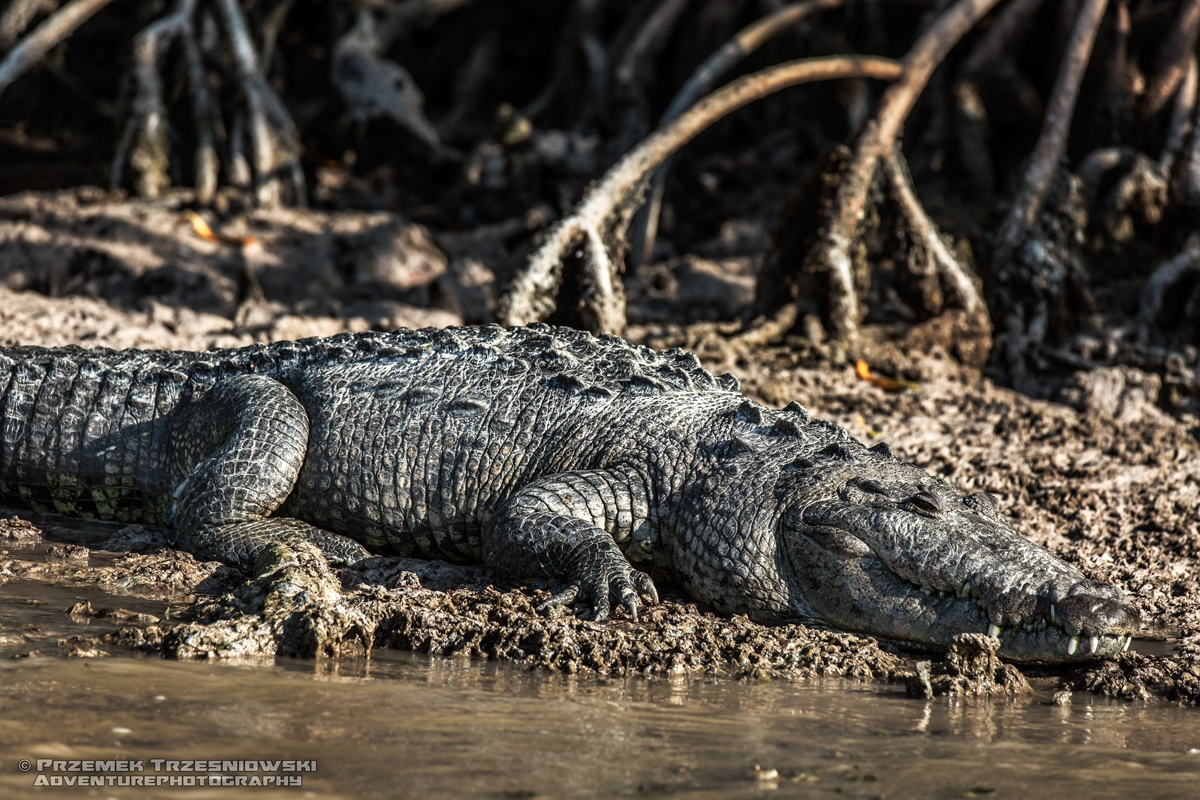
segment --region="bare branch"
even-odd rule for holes
[[[621,153],[632,142],[644,136],[649,127],[647,105],[640,77],[648,71],[652,59],[665,43],[680,16],[687,6],[688,0],[661,0],[658,6],[642,25],[616,65],[614,72],[614,99],[619,121],[614,149]]]
[[[1200,103],[1194,103],[1190,144],[1182,151],[1182,160],[1175,171],[1172,193],[1178,202],[1185,206],[1193,208],[1200,207]]]
[[[1159,315],[1166,292],[1189,272],[1200,272],[1200,246],[1190,242],[1190,246],[1168,261],[1156,268],[1143,290],[1138,323],[1138,331],[1139,341],[1144,344],[1149,341],[1151,329]]]
[[[1144,96],[1145,107],[1148,114],[1158,113],[1175,92],[1186,73],[1189,61],[1193,56],[1198,31],[1200,27],[1200,0],[1182,0],[1177,17],[1160,47],[1160,69],[1151,82]]]
[[[1010,251],[1019,245],[1038,213],[1042,199],[1059,164],[1066,142],[1080,84],[1090,57],[1092,46],[1108,0],[1085,0],[1077,18],[1049,101],[1041,133],[1025,172],[1021,189],[1001,230],[999,261],[1004,261]]]
[[[1102,178],[1109,172],[1120,167],[1128,168],[1139,153],[1136,149],[1129,147],[1110,147],[1096,150],[1089,154],[1081,161],[1076,173],[1080,180],[1082,196],[1088,209],[1095,203]]]
[[[58,4],[57,0],[13,0],[0,15],[0,50],[6,50],[10,48],[33,20],[41,13],[48,13],[57,9]]]
[[[1182,148],[1191,127],[1192,114],[1196,104],[1198,83],[1197,61],[1194,55],[1188,59],[1183,81],[1176,93],[1172,113],[1159,162],[1160,167],[1165,174],[1170,174],[1178,153]]]
[[[278,37],[288,16],[294,5],[295,0],[280,0],[271,10],[262,24],[261,29],[262,44],[261,53],[261,62],[265,71],[269,72],[275,55],[275,50]]]
[[[968,268],[961,264],[947,246],[932,220],[927,215],[915,192],[899,151],[892,151],[885,159],[894,197],[911,228],[936,265],[938,272],[952,291],[960,307],[969,312],[985,309],[978,287]]]
[[[155,198],[171,183],[168,175],[170,155],[167,117],[159,68],[159,60],[172,39],[180,34],[194,9],[194,0],[181,0],[173,12],[148,26],[136,36],[133,49],[134,71],[137,87],[132,114],[113,161],[112,174],[113,189],[119,188],[123,181],[123,171],[127,151],[129,163],[136,171],[135,190],[140,197]]]
[[[854,156],[847,168],[833,203],[833,213],[826,237],[809,257],[809,263],[828,270],[832,327],[838,337],[853,341],[857,336],[860,310],[853,277],[850,249],[857,235],[859,225],[866,213],[867,197],[880,158],[893,148],[896,138],[910,110],[935,69],[959,40],[994,6],[997,0],[960,0],[937,18],[915,43],[903,60],[905,75],[885,92],[875,118],[868,123],[858,140]]]
[[[80,25],[112,0],[74,0],[46,20],[7,54],[0,66],[0,94],[4,91],[9,85],[44,57],[46,53],[76,30]]]
[[[229,154],[227,176],[230,184],[241,189],[249,188],[253,180],[253,176],[246,154],[245,132],[246,122],[245,110],[239,109],[234,112],[228,138]]]
[[[1008,58],[1013,49],[1013,41],[1023,32],[1044,0],[1013,0],[998,13],[996,20],[984,34],[962,66],[962,74],[967,77],[974,77]]]
[[[296,201],[304,202],[304,178],[299,163],[299,139],[290,116],[260,70],[256,51],[244,16],[236,0],[217,0],[217,4],[231,42],[234,59],[248,114],[248,124],[257,183],[256,192],[259,203],[267,207],[279,205],[283,200],[280,184],[281,173],[285,173],[292,183]]]
[[[561,282],[563,260],[582,237],[599,237],[616,211],[644,185],[647,175],[698,133],[733,111],[783,88],[813,81],[864,77],[894,80],[903,74],[903,66],[889,59],[873,57],[829,57],[792,61],[739,79],[702,100],[668,126],[655,132],[616,164],[595,185],[573,213],[551,231],[545,242],[516,277],[501,303],[498,316],[505,324],[522,325],[544,319],[555,309],[554,297]],[[623,327],[623,309],[620,324],[613,323],[605,332],[618,333]],[[609,279],[615,284],[618,279],[615,274]]]
[[[806,0],[787,5],[744,28],[705,60],[682,85],[657,124],[661,128],[676,118],[705,94],[734,66],[776,35],[790,28],[814,12],[839,7],[845,0]],[[666,181],[670,167],[669,159],[654,174],[646,203],[636,217],[630,236],[635,263],[646,263],[650,261],[656,238]]]
[[[983,74],[1011,68],[1010,62],[1017,43],[1044,0],[1013,0],[998,11],[995,20],[966,59],[954,88],[954,101],[957,118],[957,142],[960,161],[976,191],[985,196],[990,196],[995,189],[995,174],[988,146],[988,116],[977,84]]]
[[[190,12],[183,18],[179,34],[182,45],[191,96],[195,133],[197,141],[194,162],[196,201],[203,206],[211,203],[216,193],[219,169],[214,130],[214,117],[216,109],[211,96],[192,22],[192,16]],[[195,0],[181,0],[181,4],[193,5]]]

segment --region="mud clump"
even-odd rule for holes
[[[539,611],[536,605],[550,596],[547,590],[499,590],[493,587],[437,591],[422,587],[417,574],[403,568],[410,559],[372,559],[366,575],[385,579],[392,587],[363,581],[363,572],[343,569],[340,581],[314,548],[302,545],[292,549],[279,545],[267,551],[257,565],[255,577],[228,594],[177,612],[182,622],[124,629],[91,642],[76,640],[75,647],[125,647],[175,658],[256,658],[283,655],[306,657],[364,655],[377,645],[443,656],[463,655],[570,673],[591,672],[616,675],[696,674],[754,678],[797,678],[840,676],[896,682],[905,676],[905,659],[880,649],[875,641],[854,635],[813,630],[799,625],[766,627],[742,617],[720,618],[691,604],[668,601],[645,609],[638,622],[616,619],[601,623],[582,620],[560,611]],[[452,569],[474,570],[441,565],[434,578]]]
[[[1023,674],[1013,665],[1002,662],[997,655],[999,641],[993,637],[969,633],[956,636],[944,659],[938,662],[918,662],[914,672],[906,678],[906,690],[909,696],[929,698],[940,696],[964,698],[1009,699],[1032,695],[1032,689]]]
[[[570,673],[589,671],[615,675],[692,674],[723,675],[738,678],[800,678],[838,676],[895,681],[904,674],[904,659],[880,649],[875,641],[855,635],[820,631],[797,625],[767,627],[753,623],[744,617],[722,618],[701,611],[695,605],[668,601],[643,609],[636,624],[619,618],[599,623],[537,611],[536,605],[550,593],[488,590],[446,593],[406,592],[393,599],[378,595],[379,626],[377,644],[443,656],[463,654]]]
[[[1187,705],[1200,705],[1200,636],[1193,636],[1183,642],[1173,657],[1152,656],[1136,653],[1125,653],[1118,658],[1078,671],[1073,685],[1094,693],[1128,700],[1149,701],[1158,696]]]
[[[32,523],[17,516],[13,516],[6,519],[0,519],[0,548],[18,548],[31,547],[41,543],[43,536],[43,531]]]
[[[264,656],[292,656],[304,658],[342,655],[344,646],[356,641],[369,651],[373,640],[374,624],[357,608],[344,597],[339,582],[318,550],[312,545],[302,544],[292,548],[273,544],[257,560],[254,579],[214,601],[198,605],[186,615],[192,620],[163,633],[162,654],[176,658],[198,658]]]

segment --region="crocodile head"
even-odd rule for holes
[[[945,647],[961,632],[987,633],[999,637],[1001,656],[1018,661],[1062,662],[1115,655],[1127,647],[1140,618],[1120,589],[1086,578],[1078,568],[1022,538],[998,512],[996,498],[983,492],[962,496],[943,481],[918,468],[898,461],[886,443],[868,450],[852,441],[841,441],[794,462],[795,476],[781,478],[779,535],[794,585],[808,609],[831,626]]]
[[[712,448],[703,479],[682,495],[681,511],[694,533],[674,554],[675,573],[692,596],[719,609],[767,622],[798,620],[920,644],[947,647],[959,633],[986,633],[999,637],[1001,656],[1017,661],[1064,662],[1116,655],[1129,645],[1140,615],[1118,588],[1088,579],[1079,569],[1020,536],[998,512],[996,499],[984,492],[963,496],[943,480],[897,459],[886,443],[868,449],[831,423],[813,420],[796,404],[778,414],[746,402],[728,417],[727,439]]]

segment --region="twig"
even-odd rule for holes
[[[891,150],[906,117],[936,67],[941,63],[952,48],[995,4],[998,0],[959,0],[951,8],[938,17],[920,37],[903,59],[904,77],[886,90],[874,119],[869,122],[859,137],[854,155],[845,172],[834,200],[827,234],[807,260],[814,268],[827,270],[829,275],[830,319],[835,335],[852,342],[858,334],[859,305],[854,282],[850,250],[866,212],[867,196],[881,157]]]
[[[1200,207],[1200,103],[1196,103],[1192,119],[1190,143],[1183,151],[1182,161],[1175,170],[1172,194],[1183,206],[1193,208]]]
[[[682,85],[657,123],[660,128],[671,122],[713,87],[730,69],[776,35],[789,29],[812,13],[841,6],[844,0],[806,0],[787,5],[744,28],[705,60]],[[652,256],[670,164],[669,159],[654,173],[646,202],[636,217],[630,232],[634,264],[648,263]]]
[[[939,273],[947,282],[960,307],[969,312],[985,308],[976,283],[965,266],[959,263],[926,213],[915,192],[903,161],[903,155],[898,150],[894,150],[885,157],[894,197],[911,228],[933,260]]]
[[[1096,150],[1089,154],[1081,161],[1076,173],[1080,179],[1081,191],[1086,207],[1091,208],[1097,198],[1100,184],[1104,175],[1113,170],[1123,166],[1128,167],[1138,155],[1138,151],[1130,147],[1110,147]]]
[[[1182,0],[1178,15],[1161,46],[1160,69],[1151,82],[1144,96],[1144,102],[1147,113],[1152,114],[1157,113],[1173,95],[1184,77],[1189,60],[1194,57],[1194,49],[1200,24],[1200,0]]]
[[[209,89],[198,44],[195,37],[191,11],[183,19],[179,32],[190,89],[196,141],[196,148],[194,160],[196,199],[200,205],[209,205],[215,196],[219,171],[219,160],[217,154],[214,127],[214,116],[216,112]],[[194,0],[186,0],[188,5],[194,5]]]
[[[965,60],[954,88],[954,101],[956,109],[959,159],[975,190],[985,197],[991,196],[995,186],[995,174],[988,146],[988,115],[978,88],[979,78],[986,72],[994,72],[1010,62],[1016,39],[1022,34],[1044,0],[1013,0],[997,12],[996,21],[984,32],[979,42]]]
[[[1172,113],[1159,162],[1160,167],[1164,174],[1170,174],[1177,155],[1183,146],[1191,127],[1192,114],[1196,104],[1198,83],[1197,61],[1194,55],[1189,57],[1183,81],[1176,95]]]
[[[137,87],[132,113],[113,160],[112,183],[114,190],[123,184],[123,171],[126,158],[136,172],[135,189],[138,196],[156,199],[171,182],[168,175],[170,156],[167,114],[163,99],[163,87],[159,69],[159,58],[172,39],[179,35],[194,9],[194,0],[181,0],[173,12],[146,27],[135,38],[133,52],[134,70]]]
[[[1139,341],[1144,344],[1149,340],[1151,329],[1161,309],[1164,297],[1168,289],[1174,285],[1187,273],[1200,270],[1200,247],[1193,244],[1154,270],[1142,293],[1138,325]]]
[[[989,27],[963,64],[962,74],[970,78],[978,76],[1009,58],[1013,48],[1013,40],[1021,34],[1041,5],[1044,0],[1014,0],[998,12],[995,22]]]
[[[988,117],[986,108],[975,82],[964,78],[954,85],[954,98],[957,121],[956,129],[959,160],[975,190],[985,198],[991,196],[995,187],[995,175],[988,142]]]
[[[903,75],[903,67],[891,59],[847,56],[806,59],[786,63],[740,78],[702,100],[666,127],[655,132],[613,166],[589,192],[573,213],[552,229],[544,243],[517,275],[501,302],[498,316],[505,324],[520,325],[544,319],[555,309],[555,295],[561,283],[563,258],[583,239],[591,249],[602,239],[601,231],[617,210],[644,185],[647,175],[698,133],[736,109],[786,87],[813,81],[864,77],[893,80]],[[603,315],[612,321],[604,332],[616,333],[623,329],[625,311],[621,307],[619,315]],[[613,272],[607,280],[614,285],[619,279]],[[611,298],[598,298],[598,303],[611,303]],[[623,231],[614,231],[615,239],[620,240]],[[606,256],[607,267],[612,270],[612,260]],[[603,279],[593,282],[603,286]]]
[[[739,352],[745,352],[762,346],[784,335],[794,327],[799,317],[799,310],[796,302],[789,302],[777,310],[773,316],[759,324],[757,323],[730,338],[729,343]]]
[[[1089,60],[1093,43],[1108,0],[1085,0],[1077,18],[1051,94],[1040,135],[1023,178],[1021,189],[1000,232],[997,262],[1003,262],[1020,245],[1038,213],[1042,199],[1059,164],[1065,145],[1081,80]]]
[[[618,131],[614,144],[617,152],[625,151],[628,145],[644,136],[648,128],[645,96],[640,83],[640,76],[647,71],[649,63],[665,43],[689,0],[661,0],[659,5],[641,26],[618,62],[614,71],[614,99],[618,107],[619,118]]]
[[[264,70],[269,71],[274,60],[276,43],[288,15],[294,6],[295,0],[280,0],[271,10],[262,24],[261,29],[262,46],[261,51],[261,60]]]
[[[47,52],[70,35],[84,22],[112,0],[74,0],[46,20],[9,52],[0,66],[0,93],[45,56]]]
[[[290,176],[296,202],[302,203],[305,195],[303,173],[298,160],[300,147],[294,124],[279,98],[267,82],[259,67],[257,55],[245,18],[236,0],[216,0],[229,37],[240,84],[247,108],[250,137],[257,183],[256,193],[259,203],[266,207],[278,206],[283,200],[280,184],[280,171]]]
[[[251,185],[253,178],[249,163],[245,153],[245,128],[246,116],[244,110],[238,109],[234,114],[231,124],[228,141],[229,151],[228,179],[231,185],[240,188],[247,188]]]
[[[53,12],[58,6],[57,0],[13,0],[0,15],[0,50],[8,50],[38,14],[45,12]]]

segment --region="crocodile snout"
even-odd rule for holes
[[[1140,622],[1140,613],[1126,598],[1113,596],[1113,588],[1097,583],[1092,587],[1072,594],[1056,603],[1056,620],[1069,635],[1076,636],[1084,633],[1089,635],[1131,633],[1137,630]]]

